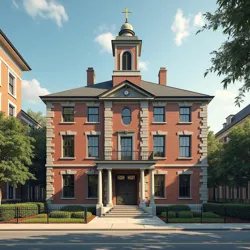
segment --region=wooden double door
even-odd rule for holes
[[[119,174],[117,175],[116,176],[116,204],[119,205],[137,205],[137,178],[136,174]]]

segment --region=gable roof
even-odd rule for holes
[[[250,103],[249,105],[245,107],[245,108],[240,111],[235,115],[233,117],[230,124],[227,125],[215,134],[216,137],[228,130],[228,129],[232,127],[242,120],[243,119],[249,115],[250,115]]]
[[[195,92],[187,90],[176,88],[168,86],[163,86],[156,83],[145,81],[142,80],[139,88],[140,88],[151,94],[157,98],[157,97],[168,98],[175,98],[180,97],[180,98],[184,97],[189,98],[208,98],[212,99],[214,97],[208,95]],[[104,93],[113,88],[113,84],[112,80],[108,81],[107,81],[95,84],[91,86],[86,86],[55,93],[40,97],[43,101],[47,98],[67,98],[71,97],[76,98],[98,98],[98,96]]]

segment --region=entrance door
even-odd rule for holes
[[[116,204],[119,205],[137,205],[137,186],[136,175],[132,174],[133,175],[123,175],[121,174],[116,176]]]
[[[132,137],[121,137],[121,160],[132,160]]]

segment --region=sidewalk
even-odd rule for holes
[[[211,224],[189,223],[191,224],[166,224],[157,217],[149,218],[151,219],[140,219],[118,218],[99,218],[97,217],[88,224],[29,224],[0,224],[0,231],[63,231],[67,232],[74,231],[134,231],[183,231],[199,231],[206,230],[210,231],[219,230],[250,230],[250,223],[248,224],[239,223]]]

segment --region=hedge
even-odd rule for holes
[[[170,211],[168,213],[168,218],[176,218],[176,212]],[[162,217],[166,218],[166,212],[162,212],[161,215]]]
[[[157,206],[156,209],[156,213],[157,215],[161,215],[164,212],[166,212],[166,207],[168,207],[168,211],[172,211],[176,212],[183,211],[191,211],[190,207],[187,205],[171,205],[169,206]]]
[[[224,216],[226,211],[226,216],[237,218],[245,220],[250,220],[250,205],[248,204],[222,204],[212,203],[208,203],[203,205],[203,211],[206,212],[213,212],[219,215]]]
[[[179,212],[178,213],[178,217],[181,218],[193,218],[193,213],[190,211],[181,211]]]
[[[10,204],[6,204],[0,205],[0,221],[6,221],[11,220],[16,218],[17,216],[16,212],[17,212],[16,208],[18,208],[18,217],[23,218],[30,216],[36,215],[40,213],[44,213],[45,211],[45,204],[40,202],[36,203],[29,202],[31,203],[24,203]]]
[[[85,213],[83,212],[72,212],[71,214],[71,218],[80,218],[84,219],[84,217]],[[87,212],[87,218],[91,216],[93,214],[91,212]]]
[[[76,205],[67,205],[69,206],[65,206],[60,209],[62,211],[77,212],[84,211],[84,206]],[[92,212],[90,213],[96,215],[96,207],[94,206],[90,207],[87,207],[87,211],[90,212]]]
[[[49,213],[49,217],[52,218],[71,218],[71,212],[63,211],[53,211]]]
[[[204,212],[203,214],[202,212],[202,217],[205,218],[220,218],[220,215],[217,214],[212,212]]]

